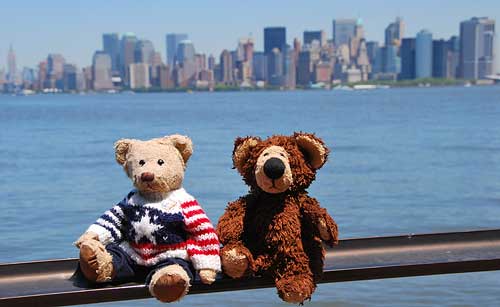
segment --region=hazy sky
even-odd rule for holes
[[[89,0],[81,1],[59,0],[1,0],[0,17],[0,67],[5,67],[9,44],[13,44],[17,57],[18,67],[35,65],[49,53],[62,53],[68,62],[83,66],[89,65],[94,51],[101,48],[101,34],[107,32],[134,32],[141,38],[150,39],[165,60],[165,34],[171,32],[187,32],[197,51],[218,56],[223,48],[234,49],[239,37],[253,35],[257,51],[263,48],[263,27],[268,26],[286,26],[289,44],[295,36],[302,38],[303,30],[324,29],[331,38],[332,18],[362,18],[367,39],[383,41],[384,29],[399,14],[406,23],[406,36],[412,36],[423,28],[429,29],[439,39],[458,34],[460,21],[476,16],[487,16],[500,22],[500,0],[421,0],[417,1],[395,0],[361,0],[357,1],[315,0],[254,0],[250,1],[232,0],[167,1],[107,0]]]

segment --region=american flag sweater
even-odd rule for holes
[[[106,212],[93,224],[86,230],[97,234],[101,242],[105,245],[116,242],[138,265],[152,266],[167,258],[179,258],[191,261],[195,270],[210,269],[220,272],[221,268],[219,253],[220,243],[212,225],[205,213],[194,198],[182,188],[169,193],[164,200],[157,202],[147,202],[135,189],[118,204]]]

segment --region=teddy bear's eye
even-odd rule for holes
[[[144,160],[140,160],[139,163],[140,167],[141,166],[145,165],[146,162]]]
[[[284,157],[286,156],[282,153],[279,154],[283,157]]]
[[[160,164],[160,166],[164,164],[164,161],[161,159],[160,158],[157,162],[159,166]]]
[[[269,155],[269,153],[264,153],[263,155],[264,157]]]

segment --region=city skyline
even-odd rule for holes
[[[366,39],[383,42],[387,22],[400,15],[405,22],[405,37],[413,37],[422,29],[429,29],[435,38],[448,38],[459,33],[459,23],[473,16],[488,16],[493,19],[500,20],[500,2],[479,0],[474,2],[474,7],[464,1],[441,1],[439,7],[435,8],[435,1],[424,0],[417,3],[407,3],[403,5],[396,1],[387,1],[382,8],[368,1],[359,1],[356,8],[339,2],[313,1],[305,3],[293,1],[287,3],[288,7],[282,7],[282,3],[255,1],[250,5],[225,1],[214,1],[209,3],[189,4],[156,4],[148,6],[125,1],[109,1],[102,3],[92,0],[77,4],[53,0],[40,3],[33,1],[20,1],[8,4],[4,10],[3,23],[12,26],[0,28],[0,34],[3,38],[0,44],[0,59],[6,59],[11,43],[15,51],[18,69],[25,66],[34,67],[46,54],[53,53],[63,54],[68,62],[83,67],[89,65],[94,51],[101,48],[101,34],[113,32],[123,33],[132,31],[139,36],[151,40],[155,48],[162,56],[163,61],[166,61],[165,33],[186,33],[195,44],[197,51],[218,56],[222,50],[233,47],[241,37],[252,36],[255,42],[255,50],[264,50],[262,29],[267,26],[283,26],[287,28],[287,43],[291,45],[295,37],[302,39],[303,31],[324,30],[328,39],[332,37],[332,19],[359,18],[363,20]],[[7,68],[7,63],[2,62],[0,68]],[[71,41],[77,34],[78,40]],[[434,14],[427,14],[430,8]],[[50,9],[51,4],[58,4]],[[278,9],[282,10],[275,16]],[[26,18],[19,18],[20,14]]]

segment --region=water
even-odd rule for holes
[[[235,136],[289,134],[296,131],[316,132],[332,149],[331,159],[320,172],[309,190],[339,223],[342,238],[365,236],[430,232],[500,227],[500,87],[469,88],[391,89],[362,92],[323,91],[168,94],[117,95],[56,95],[21,97],[0,96],[0,190],[3,196],[0,201],[0,262],[76,257],[78,252],[71,244],[102,212],[122,198],[131,188],[130,182],[114,159],[113,142],[120,138],[150,138],[175,133],[187,134],[194,140],[195,152],[188,166],[185,183],[186,190],[197,197],[215,224],[228,202],[245,193],[246,187],[232,166],[231,155]],[[403,305],[420,306],[436,305],[455,306],[497,306],[500,299],[500,272],[490,272],[320,285],[308,306],[399,306]],[[284,306],[271,289],[188,296],[181,303],[188,306],[251,305]],[[121,302],[99,306],[159,306],[154,299],[136,302]]]

